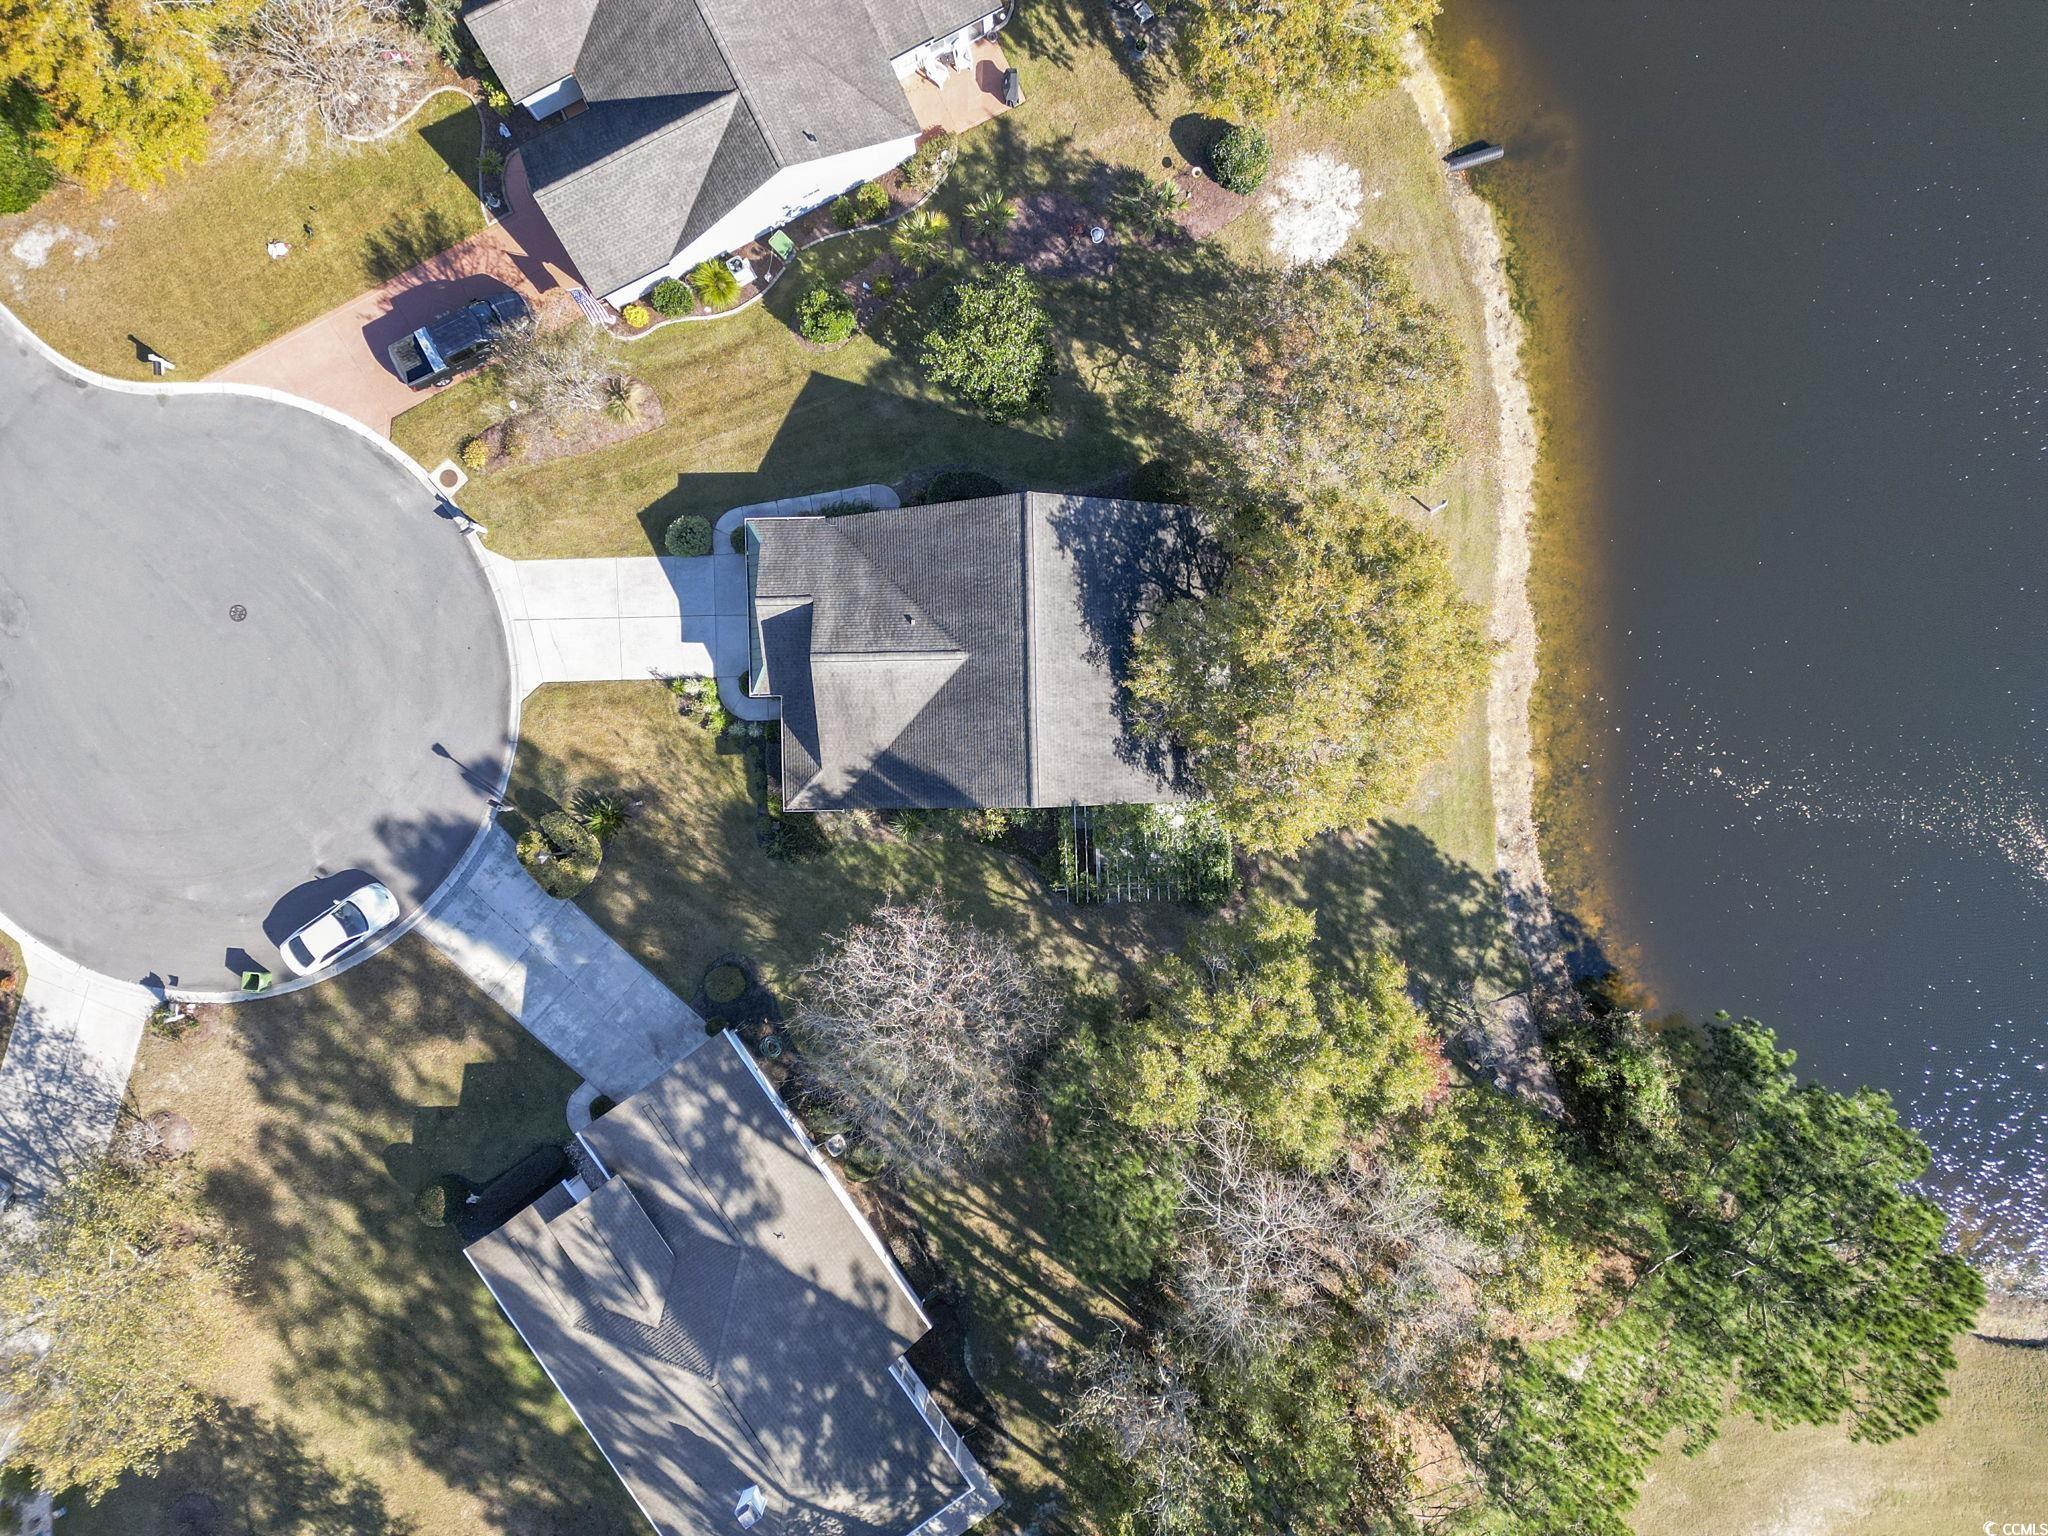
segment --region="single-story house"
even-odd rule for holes
[[[1131,501],[1031,492],[837,517],[783,516],[747,520],[751,696],[779,700],[783,805],[794,810],[1059,806],[1166,802],[1179,797],[1177,766],[1130,729],[1122,686],[1129,645],[1161,566],[1170,560],[1182,509]]]
[[[915,150],[920,130],[903,83],[920,70],[940,71],[1002,25],[1008,13],[981,0],[576,0],[483,0],[464,9],[463,20],[508,94],[537,119],[561,119],[521,150],[533,195],[589,289],[615,304],[637,297],[657,282],[740,245],[903,161]]]
[[[578,1134],[589,1165],[466,1249],[472,1264],[660,1536],[698,1536],[752,1530],[798,1536],[953,1536],[997,1504],[986,1478],[904,1357],[932,1324],[873,1230],[737,1040],[729,1031],[707,1040],[662,1076]]]

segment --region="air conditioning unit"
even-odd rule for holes
[[[758,1485],[751,1485],[740,1494],[735,1507],[735,1518],[742,1529],[751,1529],[765,1514],[765,1504]]]

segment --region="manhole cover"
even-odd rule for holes
[[[233,604],[228,611],[231,621],[239,623],[245,620],[247,616],[247,608],[240,604]]]

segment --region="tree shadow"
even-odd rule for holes
[[[433,207],[399,214],[380,230],[371,231],[362,240],[362,269],[369,280],[379,284],[391,281],[436,257],[466,237],[445,212]]]
[[[480,115],[473,111],[457,111],[427,125],[419,131],[422,138],[455,176],[473,191],[476,184],[478,158],[484,145],[484,128]]]
[[[1132,88],[1142,108],[1154,114],[1171,81],[1171,66],[1156,46],[1141,56],[1135,56],[1125,33],[1115,25],[1103,0],[1036,0],[1032,5],[1016,7],[1006,28],[1033,58],[1064,67],[1073,64],[1077,48],[1101,48],[1114,60]]]
[[[126,1536],[325,1536],[346,1531],[351,1536],[417,1536],[420,1528],[413,1519],[390,1511],[381,1488],[358,1471],[326,1459],[292,1426],[248,1406],[222,1400],[189,1443],[166,1458],[154,1475],[124,1481],[100,1506],[74,1511],[65,1528],[118,1530]]]

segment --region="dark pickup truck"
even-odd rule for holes
[[[531,312],[523,296],[509,291],[445,313],[389,345],[388,356],[393,369],[403,381],[416,390],[447,382],[460,372],[481,362],[493,347],[497,329],[525,320]]]

